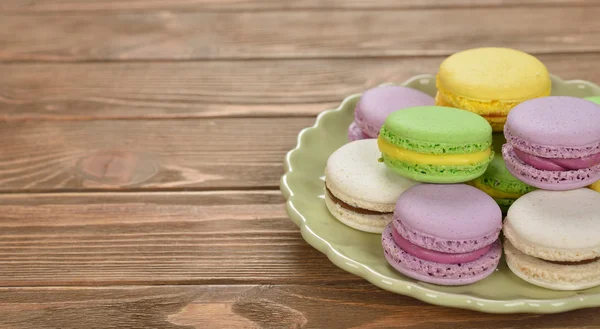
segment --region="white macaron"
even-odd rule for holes
[[[376,139],[365,139],[348,143],[337,150],[329,157],[325,171],[325,181],[326,185],[325,200],[327,207],[334,217],[346,225],[362,231],[374,233],[382,233],[387,224],[392,220],[392,216],[397,199],[403,192],[420,183],[391,173],[384,164],[378,161],[381,154],[378,148]]]
[[[557,191],[537,190],[525,195],[517,200],[509,209],[504,225],[504,234],[507,239],[505,246],[507,264],[516,275],[533,284],[555,290],[578,290],[600,285],[600,194],[587,188],[566,191]]]

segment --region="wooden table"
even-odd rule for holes
[[[0,9],[0,328],[455,328],[600,328],[600,310],[590,309],[555,315],[494,315],[434,306],[379,289],[337,268],[302,239],[296,226],[286,216],[278,186],[284,154],[294,146],[298,131],[313,122],[316,114],[339,103],[346,96],[387,81],[402,81],[419,73],[434,73],[442,58],[456,51],[486,45],[515,47],[537,55],[553,73],[567,79],[580,78],[600,83],[600,0],[444,0],[442,6],[431,0],[1,0]]]

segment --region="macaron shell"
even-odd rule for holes
[[[506,215],[510,207],[516,200],[517,199],[504,199],[494,198],[494,199],[499,206],[504,216]]]
[[[433,154],[459,154],[484,150],[491,145],[491,127],[485,119],[474,113],[453,108],[437,106],[423,106],[410,108],[395,112],[389,115],[382,128],[381,133],[388,142],[417,152]]]
[[[527,194],[515,201],[509,210],[504,225],[504,234],[519,250],[536,257],[556,261],[578,261],[600,257],[600,203],[600,194],[586,188],[567,191],[559,191],[537,190]]]
[[[600,192],[600,180],[590,185],[590,188],[595,191]]]
[[[513,109],[509,114],[505,128],[505,135],[509,143],[523,151],[540,157],[551,158],[578,158],[600,153],[600,105],[579,98],[564,96],[551,96],[527,101],[522,103]]]
[[[553,261],[570,261],[574,262],[592,259],[598,257],[599,252],[598,252],[597,248],[578,248],[568,249],[543,246],[530,241],[516,232],[509,220],[504,222],[503,234],[507,240],[511,242],[514,247],[526,254],[541,259]]]
[[[515,248],[510,241],[505,241],[504,245],[504,249],[508,266],[513,273],[522,279],[532,284],[542,287],[555,290],[576,290],[585,289],[600,285],[600,261],[596,261],[592,263],[580,265],[562,265],[550,263],[534,257],[526,255]]]
[[[434,105],[434,99],[429,95],[415,89],[401,86],[380,86],[368,90],[364,92],[355,109],[355,121],[365,134],[372,138],[376,138],[388,115],[396,111],[411,107],[420,106],[429,106]]]
[[[325,171],[325,182],[327,186],[336,197],[355,207],[383,212],[392,212],[397,199],[403,192],[419,183],[409,179],[396,175],[388,170],[385,165],[377,160],[381,155],[378,148],[376,139],[365,139],[348,143],[337,150],[329,157]]]
[[[370,233],[382,233],[384,229],[392,219],[392,213],[377,215],[368,215],[355,212],[344,208],[335,202],[325,192],[325,203],[330,213],[338,220],[342,223],[348,226],[358,230]]]
[[[487,162],[473,165],[455,166],[443,166],[414,164],[405,162],[390,158],[384,154],[383,158],[386,166],[399,175],[418,182],[443,184],[456,183],[463,183],[474,179],[482,175],[486,170],[488,166]]]
[[[470,240],[486,239],[487,243],[480,242],[470,250],[452,249],[445,247],[441,250],[432,245],[416,242],[405,236],[408,240],[425,248],[446,252],[465,252],[478,249],[493,242],[496,238],[502,226],[502,214],[496,202],[485,193],[471,186],[463,184],[422,184],[409,189],[398,199],[394,212],[394,218],[404,226],[412,234],[421,234],[437,238],[445,245],[450,245],[449,241],[459,241],[463,244]]]
[[[479,100],[503,100],[518,101],[549,94],[551,83],[548,71],[545,65],[536,58],[526,53],[517,50],[506,48],[478,48],[463,51],[456,53],[444,60],[440,66],[438,86],[443,89],[464,97]]]
[[[499,241],[495,242],[489,252],[477,260],[472,262],[460,264],[444,264],[422,260],[409,254],[397,246],[393,240],[392,231],[393,228],[389,225],[382,235],[382,242],[385,258],[392,267],[401,273],[412,278],[425,282],[443,285],[461,285],[470,284],[481,280],[493,273],[498,265],[502,251],[501,245]]]
[[[367,136],[356,123],[357,122],[352,122],[348,130],[348,141],[352,141],[371,138],[372,137]]]
[[[578,189],[589,185],[600,179],[600,165],[586,169],[563,171],[550,171],[537,169],[527,164],[516,156],[511,145],[507,144],[503,147],[503,157],[505,161],[507,169],[516,177],[525,183],[537,188],[557,191],[566,190]]]
[[[600,105],[600,96],[594,96],[592,97],[588,97],[584,98],[584,99],[595,103]]]

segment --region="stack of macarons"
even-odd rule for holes
[[[510,112],[503,132],[507,140],[502,150],[507,169],[520,180],[539,189],[520,198],[509,208],[504,226],[504,232],[506,237],[505,250],[509,267],[516,275],[535,285],[558,290],[575,290],[600,285],[600,236],[597,231],[600,227],[600,193],[590,190],[587,186],[595,187],[600,178],[600,105],[580,98],[561,96],[550,96],[521,103]]]
[[[346,225],[365,232],[382,234],[382,246],[387,263],[402,274],[424,282],[445,285],[469,284],[483,279],[494,272],[500,260],[502,245],[498,237],[502,227],[506,239],[504,247],[509,268],[519,277],[535,285],[558,290],[582,289],[600,284],[600,237],[595,229],[600,229],[600,165],[600,97],[585,99],[551,95],[551,78],[544,64],[528,53],[506,48],[479,48],[456,53],[442,62],[436,78],[437,93],[434,98],[414,89],[398,86],[381,86],[366,91],[356,105],[354,121],[348,129],[348,143],[332,154],[328,160],[325,172],[325,204],[333,216]]]

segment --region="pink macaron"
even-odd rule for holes
[[[562,96],[551,96],[527,101],[518,105],[509,113],[504,130],[507,141],[502,150],[507,169],[516,177],[527,184],[538,188],[550,190],[567,190],[581,188],[600,180],[600,105],[579,98]]]
[[[368,90],[364,92],[355,109],[355,119],[349,128],[348,133],[348,139],[351,141],[359,139],[377,138],[380,130],[388,115],[395,111],[410,107],[421,106],[434,105],[435,101],[431,96],[415,89],[401,86],[389,86],[381,86]]]
[[[389,264],[402,274],[421,281],[443,285],[463,285],[478,281],[493,273],[499,262],[501,254],[501,245],[498,238],[502,225],[502,214],[498,205],[490,196],[476,188],[463,184],[444,185],[422,184],[411,188],[402,194],[398,200],[392,221],[385,230],[382,236],[382,240],[385,256]]]

